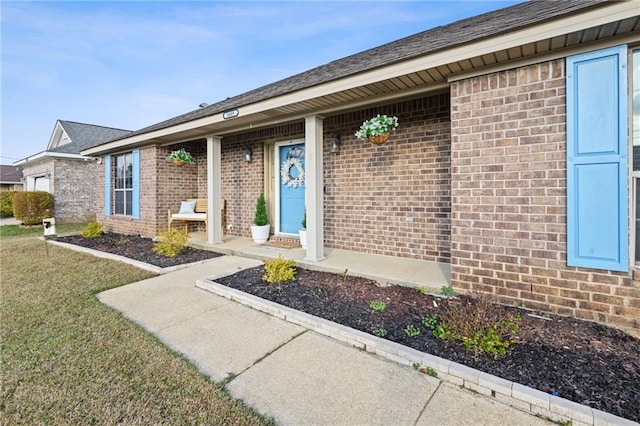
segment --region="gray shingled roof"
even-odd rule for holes
[[[47,151],[52,152],[72,154],[79,154],[83,150],[88,149],[114,139],[121,139],[132,131],[95,125],[74,122],[70,121],[58,120],[61,125],[71,140],[71,142]]]
[[[0,182],[7,183],[20,183],[23,176],[22,169],[18,167],[10,165],[0,165]]]
[[[479,15],[425,31],[378,47],[343,58],[225,100],[164,121],[133,132],[127,136],[142,134],[217,114],[227,110],[250,104],[377,68],[485,38],[502,34],[598,5],[607,0],[544,0],[542,1],[531,1]]]

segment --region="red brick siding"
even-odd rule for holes
[[[632,328],[640,329],[640,290],[625,273],[570,267],[566,266],[566,129],[564,60],[557,60],[454,82],[451,87],[452,172],[451,274],[453,286],[459,289],[495,294],[501,302]]]
[[[226,221],[228,229],[224,232],[231,235],[251,237],[250,228],[254,217],[256,201],[260,193],[266,192],[264,185],[264,144],[291,139],[304,138],[304,125],[303,121],[298,121],[236,135],[232,135],[222,139],[221,157],[222,167],[221,173],[222,181],[222,196],[226,201]],[[245,162],[244,153],[247,148],[253,151],[252,162]],[[274,219],[269,217],[270,222]]]
[[[329,247],[377,254],[444,262],[449,262],[450,252],[450,140],[449,95],[443,94],[335,116],[327,117],[324,122],[325,245]],[[364,120],[379,114],[396,115],[400,124],[387,143],[379,146],[356,138],[354,134]],[[329,153],[334,134],[341,134],[342,145],[339,155]]]

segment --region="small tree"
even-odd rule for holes
[[[52,195],[45,191],[20,191],[15,194],[13,199],[14,217],[25,225],[36,225],[42,223],[42,219],[54,216],[54,200]]]
[[[255,213],[254,220],[254,225],[259,226],[263,226],[268,224],[268,220],[266,208],[266,202],[263,193],[261,193],[257,200]]]
[[[13,217],[13,196],[19,191],[13,190],[3,191],[0,196],[0,218]]]

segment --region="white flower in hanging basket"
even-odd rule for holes
[[[175,151],[174,151],[167,157],[167,161],[176,161],[188,164],[192,164],[196,162],[195,161],[191,154],[184,149],[180,149]]]
[[[387,135],[398,127],[398,118],[394,116],[381,115],[379,113],[377,116],[365,121],[361,126],[359,131],[354,134],[359,139],[370,139],[375,138],[385,134]]]
[[[305,174],[302,164],[299,159],[295,158],[289,158],[282,163],[281,170],[282,184],[294,188],[298,187],[302,187],[304,182]],[[297,177],[294,178],[291,173],[291,169],[295,167],[297,171]]]

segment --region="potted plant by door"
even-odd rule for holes
[[[300,243],[303,249],[307,249],[307,241],[306,220],[306,210],[305,208],[304,214],[303,221],[302,219],[301,226],[302,226],[299,232]]]
[[[266,207],[266,203],[263,192],[261,193],[257,200],[256,207],[253,224],[251,227],[251,232],[254,242],[259,243],[266,243],[269,237],[270,225],[268,222]]]

